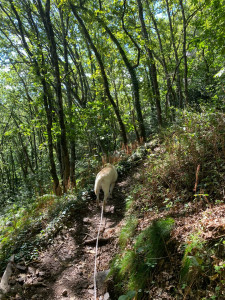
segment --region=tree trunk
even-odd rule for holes
[[[65,127],[64,116],[63,105],[61,85],[60,73],[58,61],[59,61],[57,52],[55,39],[54,37],[54,33],[50,17],[50,0],[47,0],[45,6],[45,12],[42,6],[41,0],[37,0],[38,6],[39,11],[42,19],[48,39],[50,46],[50,51],[52,64],[54,69],[55,83],[56,87],[57,109],[59,120],[60,128],[61,132],[60,133],[60,137],[62,152],[63,176],[63,186],[64,192],[67,192],[68,184],[70,173],[70,167],[69,154],[67,146],[66,128]]]
[[[54,160],[54,156],[52,138],[52,122],[51,97],[49,97],[49,91],[50,87],[47,87],[47,85],[44,74],[41,74],[41,70],[45,70],[45,68],[41,68],[38,63],[31,51],[26,41],[26,39],[22,23],[18,13],[14,5],[12,0],[10,0],[11,7],[15,15],[18,22],[18,31],[21,37],[24,48],[26,51],[34,67],[36,75],[41,82],[43,89],[43,95],[44,105],[47,117],[47,123],[46,128],[47,126],[48,144],[49,155],[50,165],[50,172],[53,179],[53,189],[56,195],[61,195],[61,190]],[[42,53],[42,51],[41,46],[39,43],[39,46]],[[14,22],[13,25],[15,25]]]
[[[166,114],[167,116],[168,106],[172,106],[175,105],[175,96],[174,91],[172,85],[171,79],[169,74],[165,57],[164,50],[162,44],[161,36],[159,31],[156,19],[154,16],[155,15],[151,12],[148,0],[145,2],[147,2],[149,10],[150,15],[152,19],[156,32],[158,39],[160,50],[162,58],[159,60],[163,67],[166,79],[167,88],[166,101]]]
[[[105,70],[103,62],[101,57],[90,36],[83,21],[78,14],[75,7],[71,3],[70,5],[73,13],[75,17],[79,23],[83,31],[83,33],[85,37],[91,48],[95,54],[97,60],[100,67],[101,73],[103,80],[105,92],[109,100],[112,105],[117,118],[118,122],[120,126],[121,133],[123,140],[124,144],[127,145],[128,141],[127,139],[126,130],[124,125],[118,108],[112,97],[110,92],[108,79]]]
[[[184,67],[184,94],[185,96],[184,107],[187,103],[188,105],[188,66],[187,62],[186,47],[186,29],[187,25],[184,8],[183,5],[183,0],[180,0],[180,5],[182,13],[183,25],[183,49]]]
[[[171,38],[174,52],[176,64],[175,75],[176,73],[176,81],[178,97],[178,102],[180,107],[182,108],[183,106],[183,98],[181,86],[180,72],[180,68],[179,67],[180,63],[176,46],[175,41],[174,33],[173,32],[172,22],[170,12],[168,0],[166,0],[167,10],[168,17],[169,21],[170,31]]]
[[[71,83],[69,75],[69,71],[68,50],[68,45],[66,37],[67,37],[66,29],[65,27],[63,15],[63,12],[60,8],[59,11],[61,20],[62,32],[63,44],[64,56],[65,64],[64,62],[65,82],[66,90],[67,94],[67,98],[69,110],[69,114],[70,134],[70,185],[72,188],[75,187],[76,183],[75,176],[75,163],[76,159],[75,142],[75,134],[77,133],[74,133],[75,129],[75,125],[72,120],[73,116],[72,109],[72,100],[71,87]]]
[[[131,81],[134,95],[135,107],[137,115],[138,122],[140,131],[140,135],[144,142],[145,140],[146,142],[146,135],[142,112],[140,101],[139,92],[139,84],[136,73],[135,69],[131,64],[128,59],[126,54],[115,35],[112,33],[108,26],[105,25],[103,21],[98,18],[96,19],[101,23],[108,34],[117,47],[126,66],[131,78]]]
[[[43,97],[45,109],[47,116],[47,124],[48,144],[49,153],[50,165],[50,170],[52,178],[54,183],[53,188],[54,193],[59,196],[63,193],[62,192],[57,174],[54,158],[54,153],[52,137],[52,112],[50,108],[52,106],[48,104],[51,100],[48,96],[47,98],[48,92],[46,83],[44,79],[42,79],[43,93]]]
[[[149,42],[149,38],[148,34],[144,20],[143,13],[143,8],[141,0],[137,0],[139,12],[139,18],[141,23],[142,31],[143,36],[145,41],[145,48],[147,52],[149,60],[150,66],[150,76],[152,83],[153,97],[154,95],[156,105],[158,122],[159,126],[162,126],[162,116],[160,98],[160,94],[158,84],[157,76],[157,72],[156,68],[152,51],[148,46]]]

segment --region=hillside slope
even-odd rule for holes
[[[120,175],[112,198],[108,203],[104,216],[100,235],[97,265],[98,277],[98,299],[174,299],[224,299],[225,251],[225,211],[224,198],[225,150],[224,146],[225,136],[224,129],[225,119],[223,114],[207,114],[200,117],[196,114],[183,117],[181,124],[177,123],[175,127],[158,137],[144,148],[143,146],[125,160],[120,162],[117,166]],[[94,299],[94,286],[93,282],[95,249],[95,244],[101,211],[96,208],[94,196],[88,195],[81,208],[65,210],[63,223],[51,238],[46,238],[48,244],[39,248],[36,258],[27,262],[20,260],[13,270],[10,281],[11,291],[2,299],[81,299]],[[42,224],[42,228],[47,227],[47,224]]]

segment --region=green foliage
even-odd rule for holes
[[[19,187],[24,192],[28,189],[30,197],[40,194],[51,192],[50,167],[48,153],[48,146],[51,142],[47,132],[47,124],[51,121],[51,131],[57,175],[61,177],[62,165],[59,143],[61,132],[68,137],[68,146],[75,142],[77,164],[82,164],[83,158],[96,155],[99,161],[101,154],[108,155],[121,146],[120,128],[115,112],[115,108],[106,96],[104,84],[98,61],[72,12],[68,1],[52,1],[50,7],[51,20],[54,34],[57,39],[56,52],[58,56],[63,105],[63,116],[65,120],[65,131],[61,126],[58,113],[62,110],[58,105],[55,86],[55,73],[52,63],[48,37],[36,2],[27,6],[25,2],[15,1],[11,4],[4,0],[0,8],[1,20],[1,51],[0,92],[1,118],[0,131],[1,139],[0,172],[0,193],[2,202],[16,195]],[[108,80],[109,89],[130,141],[137,139],[139,128],[139,118],[136,111],[137,106],[132,89],[132,81],[118,47],[112,42],[106,30],[107,25],[124,51],[128,61],[136,72],[139,86],[140,105],[148,134],[159,131],[154,94],[151,81],[152,75],[145,49],[146,42],[142,35],[137,3],[132,1],[128,3],[110,0],[106,2],[86,2],[77,10],[83,21],[102,60]],[[186,27],[188,75],[188,104],[200,111],[202,104],[222,110],[224,108],[223,73],[217,76],[224,67],[224,37],[223,33],[224,17],[224,2],[216,1],[185,1],[184,10],[188,22]],[[169,1],[169,8],[173,23],[172,33],[168,21],[166,1],[148,2],[142,1],[145,23],[150,25],[147,28],[149,38],[148,45],[149,49],[154,49],[153,57],[156,63],[162,113],[166,124],[170,124],[169,116],[174,121],[174,111],[179,105],[176,93],[176,75],[180,72],[182,93],[184,93],[184,72],[182,44],[183,40],[182,17],[180,6],[177,1]],[[178,71],[171,39],[171,33],[175,35],[175,48],[178,52],[179,66]],[[52,121],[47,120],[47,111],[44,102],[44,95],[46,96]],[[43,89],[42,80],[46,81],[48,96]],[[171,87],[166,86],[166,78],[173,82]],[[167,99],[171,88],[173,92],[173,99]],[[36,29],[33,25],[32,19],[35,19]],[[64,37],[68,44],[65,49]],[[138,57],[138,47],[142,55]],[[71,16],[67,21],[65,15]],[[19,38],[22,43],[17,43]]]
[[[177,111],[177,120],[175,124],[160,135],[164,143],[159,148],[158,153],[148,155],[149,161],[149,165],[147,171],[148,181],[150,188],[149,196],[155,202],[158,207],[162,206],[169,210],[173,209],[182,202],[185,203],[191,201],[195,202],[204,207],[209,205],[213,200],[218,202],[222,197],[220,186],[224,186],[224,172],[225,168],[224,149],[225,134],[223,129],[225,125],[224,114],[213,111],[204,110],[200,114],[192,111]],[[144,200],[139,203],[143,209],[147,204]],[[198,165],[200,166],[198,176],[196,180],[196,173]],[[197,190],[193,193],[197,179]]]
[[[184,255],[182,262],[181,277],[181,283],[185,283],[189,284],[192,280],[198,276],[201,271],[202,266],[203,268],[204,256],[205,258],[204,250],[204,246],[205,242],[204,240],[200,238],[199,233],[190,236],[186,245]]]
[[[219,299],[224,296],[225,280],[224,282],[225,269],[224,254],[223,254],[225,247],[224,245],[225,243],[223,238],[216,242],[207,243],[201,236],[201,232],[198,232],[189,236],[185,245],[185,248],[180,275],[180,286],[184,291],[186,295],[190,294],[191,289],[205,289],[207,284],[207,289],[210,290],[211,299]]]
[[[130,291],[125,295],[123,295],[118,298],[118,300],[131,300],[135,297],[136,293],[135,291]]]
[[[168,214],[176,214],[177,209],[186,213],[197,212],[215,205],[223,204],[223,193],[225,162],[224,157],[225,123],[224,114],[219,112],[212,108],[208,110],[202,108],[201,113],[197,113],[192,110],[176,111],[176,122],[173,127],[161,133],[160,138],[161,142],[154,152],[149,152],[145,165],[143,178],[140,179],[127,199],[128,207],[127,220],[131,220],[135,216],[140,220],[143,216],[152,218],[152,212],[156,215],[159,211]],[[126,243],[122,244],[121,254],[117,255],[112,265],[112,271],[115,281],[117,294],[126,297],[126,293],[130,291],[136,291],[136,299],[142,299],[144,290],[155,278],[152,271],[156,268],[161,257],[166,256],[161,235],[169,236],[170,225],[164,227],[159,219],[148,228],[142,231],[137,237],[132,236],[132,221],[130,227],[131,231]],[[200,227],[199,231],[189,236],[184,245],[184,253],[180,269],[180,279],[179,286],[185,295],[193,296],[200,287],[204,291],[207,285],[213,297],[218,297],[224,288],[224,245],[223,238],[218,242],[213,240],[209,242],[205,239]],[[129,221],[120,232],[128,232]],[[196,172],[199,164],[200,168],[196,179]],[[192,191],[196,185],[196,191]],[[141,229],[141,221],[138,228]]]
[[[172,229],[174,224],[174,220],[170,218],[154,221],[153,224],[144,230],[137,236],[136,236],[134,244],[126,249],[122,252],[121,256],[117,256],[113,262],[111,271],[115,278],[116,284],[117,282],[118,293],[121,293],[121,291],[136,291],[138,299],[146,287],[151,277],[151,274],[153,270],[157,265],[160,260],[166,259],[167,253],[167,244],[170,237],[170,233]],[[123,297],[129,297],[129,292],[126,296],[124,295]],[[130,298],[123,298],[128,299]]]
[[[121,230],[119,238],[119,241],[121,248],[125,248],[128,243],[129,243],[129,239],[134,236],[134,235],[138,221],[136,217],[134,216],[129,216],[127,220],[126,219],[126,223]]]
[[[0,218],[0,262],[1,260],[0,269],[4,269],[5,265],[12,254],[16,254],[16,259],[22,259],[29,260],[33,259],[38,255],[38,251],[44,246],[49,243],[59,230],[63,228],[65,224],[69,222],[69,220],[74,218],[74,213],[81,210],[83,207],[85,202],[81,197],[77,197],[70,195],[59,197],[49,194],[41,197],[32,199],[28,202],[26,202],[22,205],[18,203],[5,208]]]
[[[2,243],[0,258],[4,260],[8,253],[20,249],[28,254],[28,249],[36,249],[39,242],[46,234],[43,222],[47,232],[54,231],[74,206],[72,202],[50,196],[38,198],[42,194],[52,193],[52,163],[56,166],[56,175],[61,183],[63,176],[65,152],[61,146],[67,146],[70,153],[71,167],[75,167],[75,178],[79,199],[85,198],[82,188],[85,184],[92,189],[96,169],[103,155],[110,156],[115,149],[120,149],[122,141],[118,114],[125,127],[129,142],[137,140],[140,135],[140,113],[137,118],[137,106],[140,105],[148,135],[160,131],[160,137],[163,143],[155,153],[148,152],[148,165],[142,178],[151,188],[146,192],[141,183],[126,200],[127,210],[133,209],[143,214],[161,209],[168,212],[176,209],[176,205],[183,204],[187,212],[191,201],[203,207],[224,201],[225,141],[224,94],[224,36],[225,12],[224,1],[215,0],[165,1],[142,1],[144,20],[147,26],[148,41],[143,37],[138,14],[138,4],[134,1],[85,1],[76,8],[91,38],[89,43],[71,10],[71,2],[77,5],[77,1],[50,1],[49,9],[56,46],[54,59],[51,53],[52,49],[38,5],[45,7],[44,1],[2,1],[0,7],[1,22],[0,27],[0,138],[0,204],[2,208],[0,226]],[[122,277],[129,273],[132,279],[125,286],[131,291],[120,297],[129,299],[140,282],[132,268],[149,273],[154,264],[154,250],[141,242],[145,239],[154,239],[157,248],[157,238],[152,236],[154,231],[160,231],[161,225],[138,236],[136,242],[124,256]],[[132,244],[139,218],[138,213],[132,218],[128,218],[119,238],[123,251]],[[137,151],[117,165],[119,175],[126,175],[147,153],[143,146]],[[156,101],[154,94],[152,67],[155,60],[162,113],[167,128],[158,128]],[[184,266],[188,270],[196,268],[199,272],[202,266],[198,257],[192,253],[195,249],[202,256],[199,240],[194,249],[187,250]],[[187,103],[185,110],[178,110],[182,106],[177,95],[179,74],[181,89],[184,98],[184,79],[188,79]],[[216,275],[224,274],[222,261],[214,264]],[[106,30],[106,24],[118,41],[117,47],[111,40]],[[154,50],[150,67],[145,45]],[[124,58],[118,48],[119,44],[133,72],[129,74]],[[102,75],[98,57],[102,57],[102,63],[108,82]],[[185,78],[184,52],[187,56],[188,78]],[[136,92],[132,87],[132,75],[137,74]],[[57,61],[59,71],[58,82],[56,76],[53,60]],[[182,1],[187,24],[183,24],[181,4]],[[106,91],[108,87],[115,105],[109,101]],[[30,236],[35,238],[31,246],[25,239]],[[172,19],[172,30],[170,27],[167,8]],[[60,144],[60,137],[67,137],[67,142]],[[195,173],[199,164],[200,168],[197,181]],[[94,53],[91,43],[96,47],[98,54]],[[174,48],[170,41],[174,34]],[[186,50],[182,47],[186,37]],[[186,25],[185,37],[182,25]],[[53,153],[50,160],[50,145]],[[61,98],[62,106],[58,105]],[[73,154],[76,162],[72,161]],[[58,98],[60,89],[62,93]]]

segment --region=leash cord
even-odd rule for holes
[[[98,244],[100,232],[101,227],[102,223],[103,215],[103,204],[102,207],[101,218],[99,226],[98,231],[96,242],[95,258],[94,274],[94,299],[97,300],[97,286],[96,282],[97,270],[97,258],[98,248]]]

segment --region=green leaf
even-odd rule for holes
[[[135,291],[130,291],[125,295],[123,295],[118,298],[118,300],[131,300],[135,297],[136,293]]]

